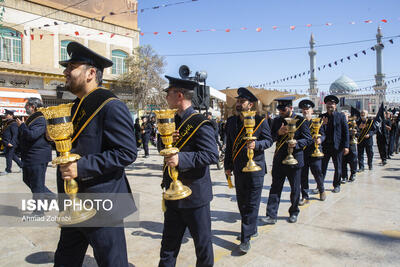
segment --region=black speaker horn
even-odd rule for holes
[[[190,71],[189,67],[185,65],[181,65],[183,66],[180,66],[179,70],[179,74],[182,79],[187,79],[189,76],[191,72]]]

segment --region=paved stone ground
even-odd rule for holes
[[[334,194],[330,192],[332,188],[333,170],[331,165],[328,172],[325,186],[328,190],[326,202],[321,202],[316,198],[302,208],[296,225],[287,223],[290,187],[286,181],[279,211],[279,218],[277,224],[272,226],[259,226],[260,236],[251,241],[252,248],[247,255],[240,254],[237,248],[239,243],[236,239],[240,232],[240,218],[237,207],[234,189],[228,189],[223,171],[212,167],[212,173],[214,198],[211,204],[213,242],[216,266],[396,266],[400,266],[400,217],[399,212],[400,204],[400,156],[396,155],[385,167],[381,166],[376,147],[374,170],[358,174],[355,183],[343,185],[340,194]],[[125,228],[130,266],[157,266],[163,226],[163,215],[161,209],[161,196],[160,181],[162,160],[154,148],[151,148],[151,158],[143,159],[143,151],[139,151],[139,156],[136,162],[127,168],[128,179],[134,192],[140,194],[140,224]],[[55,227],[0,227],[0,266],[52,266],[55,251],[59,236],[59,229]],[[30,193],[22,181],[22,173],[14,173],[1,177],[0,193]],[[176,266],[195,266],[195,254],[192,240],[188,231],[185,235]],[[267,173],[265,179],[259,216],[265,216],[267,199],[272,177]],[[55,169],[48,167],[46,185],[55,192]],[[97,266],[94,260],[92,251],[89,247],[84,266]],[[17,208],[0,206],[0,216],[14,216],[10,210]],[[268,169],[271,169],[273,148],[266,151]],[[0,157],[0,169],[4,169],[5,159]],[[310,188],[316,188],[312,178]]]

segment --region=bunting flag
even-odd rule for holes
[[[198,30],[196,29],[192,31],[199,33],[202,32],[224,32],[228,33],[233,32],[238,30],[242,31],[253,30],[256,32],[260,33],[265,31],[265,29],[272,28],[272,30],[285,29],[285,28],[293,31],[300,28],[306,28],[319,27],[323,26],[330,27],[335,25],[339,25],[340,23],[328,22],[324,24],[314,24],[310,23],[303,25],[299,25],[281,26],[275,25],[268,27],[258,26],[252,29],[247,27],[241,27],[237,29],[233,28],[219,29],[215,28]],[[97,20],[104,21],[107,17],[130,13],[141,13],[147,10],[153,10],[158,8],[195,2],[200,0],[186,0],[188,1],[183,1],[147,8],[143,8],[139,10],[135,9],[131,10],[127,10],[120,12],[109,12],[109,14],[98,17],[86,18],[82,20],[71,22],[57,22],[55,21],[51,24],[48,23],[36,28],[37,29],[59,26],[92,20]],[[359,24],[384,23],[389,23],[388,19],[373,20],[369,19],[367,20],[360,20],[358,24],[356,21],[352,21],[348,24],[353,25]],[[141,31],[139,35],[144,36],[149,34],[153,35],[157,35],[163,33],[160,31]],[[174,31],[170,30],[165,32],[167,34],[171,36],[176,33],[187,33],[191,31],[185,30],[176,30]],[[35,28],[31,28],[32,33]],[[390,20],[395,22],[395,19]]]

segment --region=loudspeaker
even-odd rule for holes
[[[210,104],[210,90],[209,86],[204,86],[206,85],[199,84],[199,86],[194,90],[194,94],[192,100],[192,106],[196,109],[201,110],[199,109],[203,109],[207,110],[209,108]]]

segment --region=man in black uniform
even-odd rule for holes
[[[0,175],[5,175],[11,173],[12,161],[15,161],[20,169],[18,172],[21,172],[22,164],[19,158],[16,154],[16,150],[18,146],[18,126],[14,118],[14,111],[10,110],[5,110],[5,125],[3,129],[2,141],[4,145],[6,162],[6,167],[5,171],[0,173]]]
[[[309,202],[309,196],[308,192],[309,186],[309,171],[310,169],[317,184],[317,188],[320,193],[320,200],[323,201],[326,199],[326,193],[324,189],[324,185],[322,179],[322,171],[321,167],[322,157],[313,157],[312,155],[315,149],[315,145],[311,143],[311,145],[304,147],[303,151],[304,155],[304,165],[301,171],[301,194],[302,196],[299,205],[302,206]],[[302,100],[299,104],[299,108],[301,109],[305,120],[304,124],[312,131],[312,119],[313,109],[316,105],[310,100]],[[319,133],[321,136],[317,138],[313,137],[314,143],[319,145],[323,142],[325,138],[325,134],[320,127]]]
[[[266,218],[260,219],[267,224],[275,224],[277,220],[277,216],[281,195],[286,177],[288,178],[290,184],[291,190],[290,198],[291,204],[289,211],[290,216],[287,222],[296,223],[298,215],[300,211],[298,207],[300,196],[301,170],[304,165],[304,160],[303,147],[313,145],[313,140],[311,136],[309,128],[303,117],[294,114],[292,104],[294,97],[285,97],[283,98],[275,99],[278,103],[279,116],[273,120],[271,132],[273,140],[276,141],[276,148],[273,160],[272,175],[272,182],[268,200]],[[285,118],[290,118],[297,119],[296,126],[296,130],[294,136],[294,140],[288,143],[288,127]],[[297,164],[291,165],[283,164],[283,162],[288,155],[288,146],[294,150],[292,154],[297,161]]]
[[[382,165],[386,165],[387,163],[387,159],[390,158],[388,153],[389,151],[390,132],[391,130],[391,123],[390,119],[388,119],[389,116],[387,111],[384,111],[384,118],[376,129],[376,136],[379,153],[382,161]]]
[[[149,150],[148,145],[150,140],[150,136],[152,131],[152,126],[150,122],[148,121],[148,117],[146,116],[142,116],[141,134],[143,145],[143,147],[145,155],[142,157],[147,158],[149,157]]]
[[[373,162],[373,137],[375,130],[374,123],[372,119],[368,119],[368,110],[361,110],[361,118],[358,120],[357,125],[359,130],[358,137],[358,143],[357,147],[358,153],[359,172],[364,171],[364,150],[366,151],[369,170],[373,170],[372,160]]]
[[[19,127],[19,144],[21,151],[21,157],[23,164],[23,181],[31,190],[34,195],[34,198],[40,198],[42,194],[47,194],[43,197],[49,198],[54,197],[52,192],[45,186],[45,179],[47,167],[52,158],[52,148],[50,143],[46,138],[46,121],[42,113],[37,110],[38,108],[43,107],[42,101],[38,98],[33,97],[28,99],[25,106],[26,112],[29,116],[25,123],[17,118],[16,121]],[[37,211],[37,215],[43,215],[43,211]]]
[[[257,115],[255,117],[255,124],[253,136],[257,137],[256,141],[247,142],[243,139],[246,135],[246,130],[244,126],[242,111],[250,111],[258,100],[248,89],[242,87],[238,89],[238,95],[236,103],[236,109],[237,115],[228,118],[226,126],[226,150],[224,163],[226,175],[230,176],[234,173],[237,202],[241,217],[241,234],[240,238],[241,242],[239,248],[243,253],[247,253],[250,248],[250,238],[258,235],[257,228],[257,221],[263,183],[266,170],[266,165],[264,151],[273,144],[270,129],[266,119]],[[262,169],[254,172],[242,172],[248,161],[247,151],[248,147],[254,150],[254,161]]]
[[[92,246],[97,265],[107,267],[127,267],[128,265],[123,219],[137,209],[134,202],[124,168],[136,160],[137,153],[133,123],[130,112],[124,103],[108,90],[100,87],[102,83],[103,69],[112,66],[112,61],[103,57],[77,42],[69,42],[67,49],[70,59],[59,63],[65,67],[66,88],[77,97],[71,111],[72,118],[65,118],[71,120],[74,126],[74,132],[72,136],[72,153],[78,153],[82,157],[76,162],[60,165],[57,174],[58,193],[64,193],[64,180],[75,179],[79,187],[79,193],[99,193],[106,194],[113,202],[113,208],[109,211],[98,210],[95,217],[84,223],[89,227],[61,227],[60,239],[55,254],[54,266],[81,266],[83,262],[88,245]],[[89,225],[93,220],[100,223],[100,227]],[[102,227],[105,225],[116,227]]]
[[[349,153],[343,157],[342,166],[342,179],[341,183],[344,184],[348,181],[352,183],[355,179],[356,174],[357,170],[357,142],[353,143],[350,139],[349,142]],[[352,135],[356,136],[357,135],[357,131],[355,128],[350,130],[350,126],[352,122],[350,121],[349,120],[350,113],[348,111],[344,111],[344,112],[349,129],[349,139]],[[349,179],[348,172],[348,165],[350,165],[350,177]]]
[[[213,196],[209,165],[218,163],[218,152],[215,140],[215,132],[211,124],[204,116],[193,109],[191,101],[197,83],[189,80],[184,80],[166,76],[169,81],[169,86],[166,90],[168,106],[173,109],[178,109],[175,119],[175,123],[179,133],[175,138],[174,146],[178,148],[180,152],[169,157],[164,157],[165,164],[162,187],[168,189],[171,182],[167,167],[175,167],[179,173],[179,180],[192,190],[192,194],[184,199],[165,201],[166,209],[164,216],[164,226],[161,246],[159,266],[175,266],[185,229],[188,228],[193,238],[197,257],[196,266],[213,266],[214,262],[211,234],[210,202]]]
[[[347,155],[349,152],[349,131],[347,122],[344,114],[336,111],[336,106],[339,102],[339,99],[333,95],[328,95],[323,99],[326,105],[327,113],[322,114],[324,125],[322,126],[326,136],[324,142],[322,143],[324,156],[322,163],[323,180],[325,180],[328,165],[330,158],[332,158],[335,170],[333,184],[333,193],[339,193],[340,189],[342,172],[342,167],[343,155]]]
[[[140,120],[141,119],[137,118],[136,117],[134,126],[135,134],[135,140],[137,145],[137,149],[139,150],[139,146],[140,148],[142,142],[141,137],[141,129]]]
[[[215,130],[215,139],[218,146],[220,150],[222,149],[222,145],[219,140],[219,127],[217,123],[212,117],[212,113],[210,112],[205,112],[204,115],[211,123],[213,127]]]

